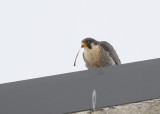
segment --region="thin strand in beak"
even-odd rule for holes
[[[77,54],[74,62],[74,66],[76,66],[76,61],[81,49],[82,48],[80,48]]]

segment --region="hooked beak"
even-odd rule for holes
[[[87,47],[87,44],[84,42],[83,41],[81,47],[84,48],[82,47]]]

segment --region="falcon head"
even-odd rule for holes
[[[98,41],[94,40],[96,39],[90,38],[86,38],[82,40],[82,44],[81,47],[84,48],[92,49],[93,47],[98,45]]]

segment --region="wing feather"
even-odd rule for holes
[[[106,51],[110,53],[110,55],[116,63],[117,65],[120,64],[121,64],[121,62],[115,50],[112,45],[105,41],[101,41],[100,44]]]

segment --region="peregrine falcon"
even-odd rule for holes
[[[86,67],[89,69],[104,67],[106,66],[117,65],[121,64],[121,62],[116,52],[112,46],[112,45],[105,41],[96,41],[95,39],[91,38],[86,38],[82,40],[82,48],[84,48],[83,57],[84,60],[86,64]]]

